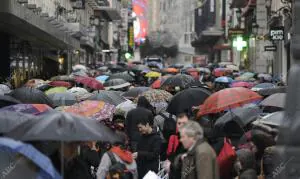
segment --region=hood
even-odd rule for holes
[[[121,160],[125,162],[130,164],[131,163],[134,161],[132,155],[132,153],[126,150],[121,149],[119,146],[114,146],[109,150],[114,153],[121,158]]]

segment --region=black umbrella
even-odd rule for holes
[[[162,88],[169,87],[180,87],[181,89],[185,89],[191,87],[191,85],[195,83],[196,80],[191,76],[189,75],[182,74],[178,74],[173,76],[172,76],[168,78],[163,82],[161,86]]]
[[[115,142],[119,140],[115,133],[103,124],[91,119],[85,118],[80,116],[76,116],[71,114],[58,112],[51,112],[46,115],[40,116],[38,118],[30,120],[24,123],[7,134],[7,136],[15,139],[27,141],[38,141],[42,140],[59,141],[96,141]]]
[[[62,81],[75,82],[75,78],[70,76],[64,75],[60,76],[55,76],[51,78],[51,81]]]
[[[229,111],[221,117],[217,119],[217,120],[215,123],[215,128],[222,131],[225,128],[232,131],[226,131],[229,132],[238,131],[246,126],[250,123],[256,120],[259,115],[261,112],[261,111],[258,106],[254,106],[252,107],[242,108],[238,108]],[[240,129],[234,130],[233,126],[232,128],[228,127],[228,124],[231,125],[231,123],[232,125]]]
[[[136,80],[131,76],[131,75],[126,72],[121,72],[123,73],[117,73],[110,75],[109,79],[124,79],[125,81],[132,82]]]
[[[16,90],[12,91],[9,95],[22,102],[22,103],[33,104],[46,104],[50,106],[50,107],[54,107],[54,105],[52,101],[48,98],[46,94],[41,91],[37,89],[25,87],[21,87],[23,88],[14,89]]]
[[[5,110],[0,110],[0,133],[5,133],[9,132],[13,129],[27,121],[32,119],[37,117],[33,115],[20,112],[11,111]]]
[[[35,89],[37,89],[44,92],[48,90],[53,87],[54,86],[52,86],[48,84],[43,84],[39,86]]]
[[[118,89],[130,86],[130,83],[122,79],[112,79],[107,81],[103,84],[105,88],[105,89],[109,90],[111,89],[115,90],[113,89]]]
[[[123,72],[127,70],[123,67],[119,65],[115,64],[110,64],[109,66],[108,64],[108,69],[112,72]]]
[[[102,91],[98,91],[90,97],[87,99],[92,100],[98,100],[103,101],[105,102],[116,106],[126,101],[126,99],[116,92],[114,91],[108,91],[100,90]]]
[[[286,93],[277,93],[273,94],[266,98],[262,101],[261,101],[260,105],[263,106],[269,106],[281,108],[283,109],[285,106]]]
[[[130,89],[126,92],[122,94],[122,96],[128,99],[134,99],[136,98],[141,94],[146,91],[150,90],[152,88],[148,87],[136,87],[131,89]]]
[[[267,115],[261,118],[259,121],[261,123],[273,126],[277,126],[277,127],[282,125],[285,117],[283,111],[277,111],[279,112],[275,112]]]
[[[76,96],[71,93],[67,92],[63,93],[53,93],[48,95],[48,97],[52,100],[54,105],[57,106],[70,106],[76,103],[77,101]]]
[[[259,94],[262,96],[269,96],[276,93],[286,93],[287,91],[287,87],[285,86],[281,86],[283,87],[270,88],[262,89],[257,92]]]
[[[168,112],[172,114],[176,115],[183,112],[191,112],[192,108],[192,107],[201,105],[205,100],[207,97],[211,95],[211,92],[203,88],[189,88],[178,93],[174,96],[173,97],[168,106],[167,111]]]
[[[135,65],[131,67],[130,70],[136,72],[141,72],[141,71],[149,69],[149,67],[145,65]]]
[[[21,102],[12,97],[8,95],[0,95],[0,108],[7,106],[18,104],[22,103]]]

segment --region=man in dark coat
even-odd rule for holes
[[[161,143],[161,139],[159,134],[153,128],[153,115],[152,118],[144,118],[140,116],[139,121],[138,119],[137,125],[138,129],[141,134],[141,137],[138,143],[137,148],[137,152],[133,153],[133,157],[137,159],[138,173],[140,179],[141,179],[146,175],[148,171],[158,172],[159,164],[159,159]]]
[[[125,130],[127,135],[128,135],[130,142],[131,149],[134,153],[136,151],[137,143],[139,140],[141,135],[140,134],[137,127],[137,122],[140,118],[144,118],[148,120],[152,120],[152,124],[153,122],[153,114],[151,110],[151,106],[149,102],[143,96],[139,98],[137,108],[130,111],[128,113],[126,117],[125,124]]]

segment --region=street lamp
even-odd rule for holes
[[[95,25],[95,18],[92,14],[92,16],[90,16],[89,21],[91,26]]]
[[[239,24],[241,20],[242,9],[241,11],[241,9],[237,9],[239,10],[236,10],[236,14]]]
[[[257,36],[258,35],[259,25],[255,22],[253,22],[252,25],[252,32],[254,36]]]

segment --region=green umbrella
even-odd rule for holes
[[[53,87],[55,88],[51,88],[44,93],[48,95],[50,94],[57,93],[63,93],[67,91],[67,88],[65,87]]]

